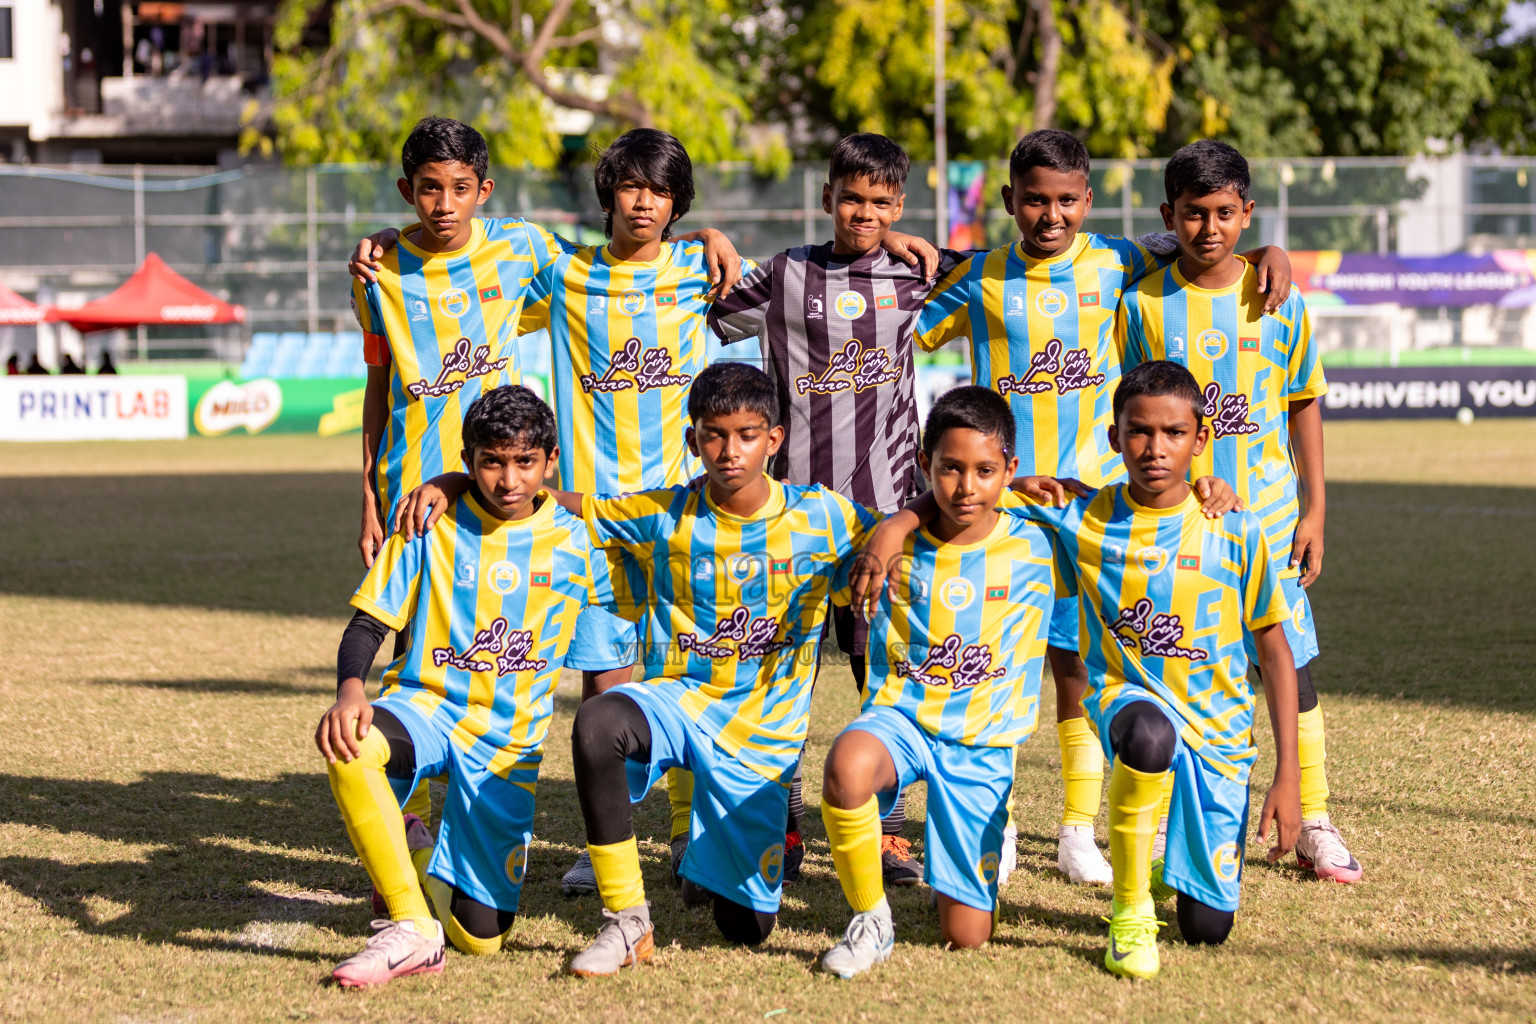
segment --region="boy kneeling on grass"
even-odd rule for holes
[[[1282,623],[1290,615],[1258,516],[1244,509],[1208,519],[1188,481],[1191,463],[1209,441],[1202,394],[1190,372],[1174,363],[1153,360],[1125,374],[1114,394],[1110,444],[1123,457],[1129,481],[1056,508],[1037,505],[1007,508],[1008,513],[1052,528],[1077,595],[1090,685],[1082,706],[1112,768],[1109,792],[1114,899],[1105,968],[1118,975],[1150,979],[1160,968],[1154,899],[1177,894],[1177,920],[1186,942],[1220,944],[1230,932],[1238,906],[1249,805],[1249,771],[1257,756],[1251,729],[1255,696],[1248,680],[1247,641],[1257,649],[1276,748],[1275,777],[1264,802],[1258,835],[1262,843],[1278,825],[1277,843],[1266,856],[1272,862],[1294,847],[1300,827],[1296,674]],[[867,554],[882,566],[898,551],[913,518],[931,522],[934,509],[915,505],[881,526],[871,538]],[[1174,783],[1165,857],[1154,866],[1152,851],[1164,778],[1172,771]]]
[[[609,596],[608,561],[592,547],[580,518],[558,506],[542,483],[558,457],[555,420],[549,407],[525,387],[509,386],[488,391],[470,406],[462,431],[469,486],[428,529],[413,537],[391,534],[351,602],[357,610],[339,645],[337,701],[321,720],[314,740],[327,761],[331,787],[361,860],[389,912],[363,951],[336,966],[331,977],[345,987],[376,985],[404,975],[443,971],[445,937],[466,954],[490,954],[500,950],[516,916],[532,833],[536,782],[556,686],[580,611]],[[400,806],[423,780],[447,774],[448,789],[436,847],[413,855],[407,841],[408,827],[426,833],[418,818],[407,823]],[[363,682],[389,630],[408,631],[407,649],[385,670],[380,699],[368,703]]]

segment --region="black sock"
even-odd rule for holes
[[[608,846],[634,837],[632,805],[630,801],[626,764],[626,759],[649,760],[652,735],[643,711],[633,700],[621,693],[603,693],[585,701],[578,710],[573,727],[572,746],[574,774],[589,846]]]

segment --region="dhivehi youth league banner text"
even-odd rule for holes
[[[1536,416],[1536,366],[1496,367],[1468,366],[1429,366],[1425,367],[1341,368],[1327,370],[1328,392],[1321,398],[1325,417],[1336,419],[1357,418],[1451,418],[1465,407],[1477,416]]]

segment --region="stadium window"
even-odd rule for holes
[[[14,55],[13,42],[13,8],[9,6],[0,6],[0,59],[13,59]]]

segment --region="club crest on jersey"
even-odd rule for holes
[[[1204,661],[1210,656],[1205,649],[1179,646],[1179,642],[1184,638],[1185,627],[1176,613],[1156,613],[1151,599],[1141,598],[1132,607],[1121,610],[1117,618],[1107,625],[1119,644],[1128,649],[1139,649],[1143,656],[1167,658],[1182,658],[1191,661]]]
[[[729,617],[719,622],[709,637],[701,638],[693,633],[681,633],[678,637],[678,648],[684,652],[693,652],[713,661],[729,659],[733,654],[739,659],[761,659],[791,646],[791,639],[777,639],[779,624],[776,619],[768,617],[753,617],[747,606],[738,606]],[[729,641],[737,644],[734,650],[725,643]]]
[[[520,574],[518,568],[514,563],[504,560],[499,560],[491,565],[486,574],[486,580],[489,587],[498,594],[506,595],[517,589],[520,579]]]
[[[644,292],[636,289],[629,289],[622,293],[619,300],[619,304],[622,311],[629,316],[635,316],[644,310],[646,303],[646,297]]]
[[[1305,632],[1306,612],[1306,602],[1304,597],[1298,599],[1292,610],[1292,622],[1294,627],[1297,632]]]
[[[1235,881],[1239,876],[1241,864],[1241,859],[1236,842],[1228,842],[1216,848],[1212,854],[1212,865],[1217,877],[1226,882]]]
[[[766,848],[759,857],[759,872],[764,881],[770,886],[778,886],[782,876],[784,855],[784,848],[782,842]]]
[[[438,299],[438,307],[444,315],[455,318],[462,317],[470,309],[470,301],[469,294],[462,288],[453,288],[442,293]]]
[[[1209,419],[1214,437],[1219,438],[1227,436],[1253,434],[1259,431],[1259,425],[1248,420],[1249,406],[1247,396],[1242,394],[1223,394],[1219,382],[1213,381],[1204,387],[1204,415]]]
[[[505,861],[505,868],[507,876],[514,885],[521,885],[526,871],[528,856],[528,848],[526,844],[519,844],[512,849]]]
[[[959,634],[950,634],[937,646],[929,648],[922,663],[914,666],[909,659],[896,662],[895,669],[898,676],[906,677],[926,686],[948,686],[955,690],[970,688],[1003,676],[1007,670],[1003,667],[991,669],[992,651],[984,645],[964,645]],[[948,679],[937,673],[940,668],[949,670]]]
[[[417,322],[430,320],[431,316],[428,304],[425,300],[418,298],[407,299],[406,307],[408,320]]]
[[[1213,328],[1209,328],[1200,332],[1195,341],[1196,350],[1206,358],[1213,361],[1221,358],[1227,350],[1228,342],[1226,335],[1220,330]]]
[[[804,374],[795,379],[797,394],[831,394],[853,389],[856,393],[897,380],[900,376],[900,370],[892,365],[888,351],[873,344],[866,347],[857,339],[851,339],[841,350],[833,354],[820,374]]]
[[[977,877],[983,884],[989,886],[993,884],[999,877],[1000,856],[997,852],[990,851],[982,855],[976,866]]]
[[[1068,309],[1068,300],[1066,295],[1062,290],[1053,287],[1043,290],[1035,298],[1035,308],[1041,315],[1051,318],[1058,317]]]
[[[834,308],[840,317],[847,320],[855,320],[864,315],[867,307],[866,301],[860,293],[849,290],[839,294],[834,301]]]
[[[1036,394],[1051,391],[1053,387],[1060,394],[1102,384],[1106,379],[1104,374],[1090,374],[1091,356],[1086,348],[1065,349],[1061,340],[1052,338],[1040,352],[1032,353],[1028,373],[1022,378],[1012,375],[1000,378],[997,383],[998,393],[1006,397],[1009,393]],[[1052,375],[1048,380],[1036,380],[1037,375]]]
[[[547,660],[530,658],[533,648],[533,631],[510,629],[507,618],[498,616],[487,628],[477,631],[471,644],[461,655],[451,645],[432,648],[432,660],[435,667],[446,666],[468,672],[494,672],[498,675],[526,671],[541,671],[548,666]],[[495,655],[494,661],[484,660],[483,655]]]
[[[640,338],[630,337],[622,350],[613,354],[607,370],[601,376],[590,373],[580,375],[580,383],[585,392],[611,393],[637,387],[642,392],[661,387],[684,387],[693,379],[690,374],[672,374],[672,355],[663,347],[643,348]],[[632,376],[619,376],[625,372]]]
[[[1156,545],[1139,549],[1135,553],[1135,561],[1141,570],[1151,575],[1155,575],[1163,571],[1169,565],[1169,551]]]
[[[503,370],[509,362],[507,358],[489,360],[490,348],[487,344],[473,347],[469,338],[461,336],[452,352],[445,355],[437,378],[429,383],[425,378],[406,384],[406,391],[414,398],[439,397],[452,394],[462,388],[468,380]],[[451,375],[463,373],[463,379],[450,380]]]
[[[974,588],[970,581],[962,577],[957,577],[946,581],[939,585],[938,590],[940,602],[951,611],[959,611],[969,606],[974,598]]]
[[[806,303],[806,319],[824,319],[824,303],[822,298],[817,296],[808,296]]]

